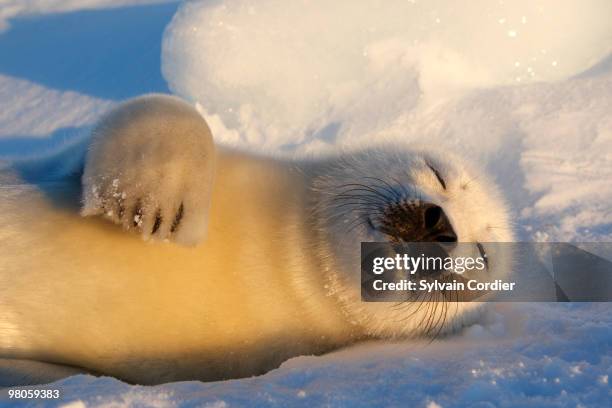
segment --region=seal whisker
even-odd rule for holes
[[[339,204],[333,206],[334,209],[340,209],[346,207],[352,208],[355,209],[363,209],[375,211],[382,213],[384,213],[384,210],[379,206],[375,204],[363,203],[353,201],[351,202],[346,202]]]
[[[410,196],[410,192],[408,190],[405,185],[396,178],[395,177],[391,177],[391,181],[392,179],[400,188],[403,192],[403,196],[405,197],[409,197]]]
[[[386,195],[370,186],[364,184],[358,183],[348,183],[339,187],[339,188],[348,187],[358,187],[357,191],[358,190],[361,189],[365,189],[364,191],[366,190],[378,195],[384,199],[389,199]]]
[[[332,201],[338,201],[350,199],[356,199],[365,202],[382,205],[387,205],[387,201],[382,201],[380,198],[366,195],[348,194],[338,194],[337,196],[332,199]]]
[[[392,186],[387,182],[382,179],[375,177],[363,177],[366,179],[370,179],[384,184],[384,186],[381,186],[382,189],[390,194],[393,198],[397,199],[401,199],[401,194]]]

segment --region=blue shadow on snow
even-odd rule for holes
[[[169,92],[161,73],[161,41],[164,29],[175,13],[178,3],[163,4],[96,10],[90,10],[22,17],[12,19],[8,30],[0,34],[0,73],[28,80],[50,88],[66,91],[72,91],[105,99],[119,100],[149,92]]]

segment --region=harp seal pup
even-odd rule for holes
[[[425,241],[429,240],[479,242],[511,241],[512,235],[504,202],[486,175],[448,153],[396,144],[344,152],[334,156],[298,161],[267,158],[216,148],[205,120],[188,104],[172,96],[146,95],[122,104],[103,117],[84,144],[89,146],[85,157],[78,145],[51,157],[20,161],[4,169],[0,213],[0,358],[61,364],[111,376],[133,383],[152,384],[181,380],[217,380],[263,374],[292,356],[323,353],[361,340],[414,338],[449,332],[472,322],[479,308],[477,303],[459,303],[442,318],[442,311],[429,306],[414,310],[397,308],[394,303],[367,303],[360,300],[360,241]],[[489,272],[501,274],[497,259],[491,257]],[[32,181],[42,168],[48,177]]]

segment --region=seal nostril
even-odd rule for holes
[[[439,222],[442,216],[442,211],[441,207],[437,206],[431,206],[425,210],[424,217],[425,228],[429,230],[434,229]]]

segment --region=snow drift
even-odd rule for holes
[[[315,139],[332,140],[339,135],[355,136],[383,128],[398,115],[414,109],[441,94],[447,95],[454,89],[560,80],[583,71],[607,55],[612,46],[611,3],[606,0],[531,1],[493,2],[488,0],[380,1],[375,0],[330,2],[322,0],[291,2],[276,0],[231,0],[222,2],[194,1],[183,5],[167,29],[163,44],[162,69],[171,89],[176,93],[201,105],[211,119],[213,130],[224,141],[263,147],[293,147]]]

